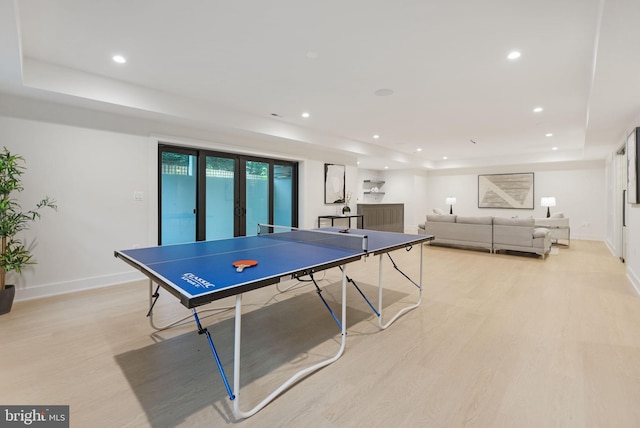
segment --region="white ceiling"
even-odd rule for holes
[[[0,91],[8,93],[171,121],[189,126],[262,136],[300,145],[318,145],[355,154],[366,168],[438,168],[576,160],[603,159],[622,142],[640,116],[640,0],[496,0],[474,1],[446,0],[330,0],[316,1],[294,0],[249,1],[189,0],[179,2],[168,0],[0,0]],[[129,60],[121,66],[110,59],[118,52]],[[521,58],[511,62],[506,55],[513,50],[521,51]],[[378,89],[393,89],[391,96],[375,96]],[[531,111],[538,106],[545,108],[540,114]]]

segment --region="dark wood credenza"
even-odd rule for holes
[[[363,228],[366,229],[404,233],[404,204],[398,203],[373,203],[371,204],[357,204],[357,215],[363,215]]]

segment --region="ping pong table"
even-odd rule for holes
[[[199,333],[206,336],[229,398],[233,401],[233,412],[237,418],[246,418],[252,416],[292,385],[304,377],[336,361],[343,354],[346,344],[346,290],[348,282],[355,286],[377,317],[379,328],[385,329],[403,314],[419,306],[422,299],[422,245],[420,245],[419,278],[416,282],[399,269],[389,252],[400,249],[412,250],[413,246],[431,240],[431,236],[406,234],[357,229],[326,228],[307,230],[269,225],[258,225],[258,235],[217,240],[115,251],[114,255],[140,271],[150,279],[150,288],[154,282],[157,286],[147,316],[152,316],[153,306],[158,296],[158,287],[165,289],[191,311]],[[340,329],[342,342],[335,355],[297,372],[248,412],[240,410],[240,356],[242,301],[243,293],[278,283],[282,280],[309,276],[321,299]],[[234,353],[233,390],[229,382],[210,333],[202,326],[197,310],[200,306],[235,295]],[[401,309],[386,323],[382,321],[383,255],[387,255],[393,265],[417,290],[416,302]],[[347,275],[347,265],[368,256],[379,256],[378,303],[377,307],[368,299],[354,280]],[[313,274],[336,266],[342,271],[342,290],[341,315],[339,319],[323,296]],[[255,259],[259,264],[239,272],[232,266],[233,262],[242,259]]]

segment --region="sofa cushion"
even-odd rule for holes
[[[533,227],[535,222],[534,218],[510,218],[496,217],[492,220],[494,225],[510,226],[528,226]]]
[[[542,238],[549,234],[549,230],[547,228],[541,227],[535,227],[533,231],[533,237],[536,238]]]
[[[455,223],[457,215],[429,215],[429,213],[426,217],[427,221],[438,222],[440,222]]]
[[[444,215],[445,213],[442,209],[438,208],[434,208],[433,211],[434,214],[440,215]]]
[[[457,216],[456,223],[477,224],[489,225],[493,224],[493,217],[489,216]]]
[[[559,213],[552,214],[551,217],[552,218],[564,218],[564,214],[561,212],[557,212]]]

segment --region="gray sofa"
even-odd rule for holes
[[[434,236],[433,243],[478,247],[485,248],[492,252],[492,217],[466,217],[454,215],[439,215],[435,214],[426,216],[426,229],[423,229],[422,233]]]
[[[469,217],[453,215],[434,215],[426,215],[426,223],[419,225],[418,234],[434,235],[433,244],[456,245],[488,249],[491,253],[503,250],[507,250],[533,253],[544,256],[550,252],[551,242],[550,231],[546,228],[536,227],[534,218],[506,218],[486,216]]]
[[[539,255],[544,256],[550,252],[551,242],[551,237],[548,229],[535,227],[535,220],[532,218],[505,218],[495,217],[493,220],[493,251],[508,250],[535,253]]]

